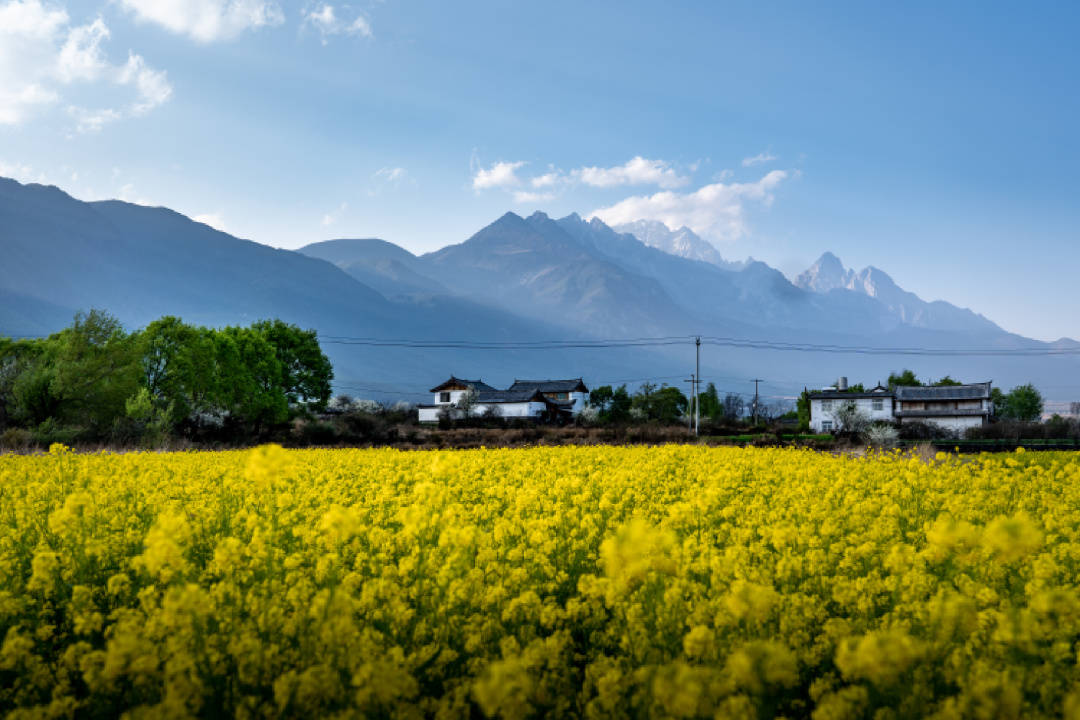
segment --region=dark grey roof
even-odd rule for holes
[[[576,391],[589,392],[581,378],[576,379],[554,380],[517,380],[510,386],[509,390],[530,390],[544,392],[572,392]]]
[[[838,391],[818,391],[809,393],[811,399],[841,399],[845,400],[871,398],[891,398],[895,395],[886,389],[878,391],[862,392]]]
[[[940,401],[985,399],[990,398],[991,382],[951,386],[918,386],[914,387],[900,386],[895,389],[896,396],[898,401]]]
[[[489,391],[495,391],[495,388],[479,380],[469,380],[458,378],[451,376],[448,380],[433,388],[428,392],[438,392],[449,386],[462,385],[473,389],[478,392]]]
[[[535,390],[493,390],[487,391],[478,391],[475,400],[478,403],[488,404],[497,403],[517,403],[533,401],[544,402],[549,402]]]

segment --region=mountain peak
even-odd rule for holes
[[[710,263],[734,270],[732,264],[725,261],[714,247],[685,226],[673,231],[664,222],[653,219],[642,219],[633,222],[616,225],[613,229],[618,232],[631,234],[645,245],[679,257]]]
[[[840,259],[830,251],[825,251],[812,266],[798,276],[794,282],[796,286],[809,291],[823,293],[835,289],[848,287],[854,275],[853,271],[846,269]]]

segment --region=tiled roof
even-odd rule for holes
[[[990,398],[991,382],[949,386],[919,386],[915,387],[901,386],[895,389],[897,400],[902,402],[925,401],[941,401],[986,399]]]
[[[893,393],[885,389],[878,391],[858,392],[827,390],[829,391],[818,391],[809,393],[811,399],[827,400],[838,399],[843,400],[873,398],[877,399],[894,397]]]
[[[448,380],[433,388],[428,392],[438,392],[448,387],[461,386],[469,387],[478,392],[489,391],[495,391],[497,389],[479,380],[469,380],[458,378],[451,376]]]
[[[554,380],[515,380],[514,384],[508,389],[513,390],[530,390],[544,392],[572,392],[576,391],[585,392],[589,391],[580,377],[576,379]]]
[[[475,402],[483,404],[504,403],[519,403],[533,401],[548,401],[542,395],[538,395],[536,390],[492,390],[486,391],[478,391],[476,395]]]

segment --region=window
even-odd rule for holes
[[[826,432],[831,432],[833,428],[833,421],[822,421],[822,430]]]
[[[823,400],[821,403],[822,410],[829,411],[832,409],[832,400]]]
[[[439,393],[439,403],[449,403],[451,399],[451,393],[447,391]]]
[[[876,399],[872,399],[872,411],[881,411],[884,409],[883,405],[883,399],[879,398],[874,398]]]

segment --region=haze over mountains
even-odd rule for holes
[[[504,385],[516,377],[584,376],[590,384],[655,379],[677,384],[693,369],[693,344],[664,347],[503,351],[407,347],[417,341],[489,341],[584,340],[698,335],[790,343],[956,350],[965,348],[1038,349],[1050,346],[1005,331],[983,316],[941,301],[927,302],[901,288],[876,267],[854,273],[829,252],[793,282],[762,262],[731,263],[685,227],[674,232],[659,223],[639,222],[617,228],[573,214],[557,220],[539,212],[524,218],[508,212],[464,241],[421,256],[378,238],[319,241],[293,252],[238,239],[163,208],[152,208],[116,201],[83,203],[54,188],[0,179],[0,334],[37,335],[65,327],[76,310],[99,306],[134,328],[167,313],[207,325],[238,324],[273,316],[320,330],[335,366],[339,390],[382,398],[419,399],[427,388],[452,373]],[[765,393],[789,396],[804,387],[826,384],[840,374],[872,383],[905,366],[925,376],[1040,384],[1051,398],[1068,399],[1080,364],[1075,357],[955,357],[812,353],[711,346],[702,351],[702,376],[724,390],[746,392],[749,377],[765,377]],[[407,341],[399,346],[371,345],[371,339]]]

